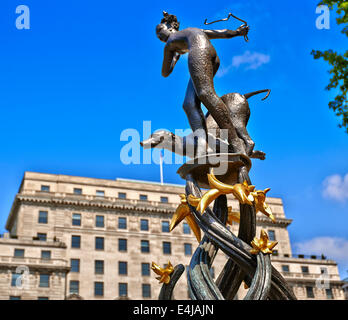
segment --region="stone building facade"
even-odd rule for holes
[[[174,212],[180,202],[179,194],[184,192],[184,186],[178,185],[118,179],[108,180],[61,175],[26,172],[11,209],[6,225],[7,232],[0,239],[0,299],[157,299],[160,287],[150,267],[152,261],[164,266],[169,261],[174,265],[181,263],[185,265],[189,264],[191,256],[198,244],[193,234],[185,223],[180,225],[169,234],[169,223]],[[298,299],[345,299],[336,263],[323,257],[293,256],[291,249],[289,235],[287,228],[292,221],[285,217],[281,198],[266,198],[278,222],[272,223],[267,217],[257,214],[258,236],[262,226],[278,244],[272,258],[272,263],[290,283]],[[175,289],[174,299],[188,299],[186,277],[184,273]],[[216,279],[228,258],[220,251],[216,257],[211,273]],[[228,202],[234,211],[239,209],[239,203],[231,197]],[[242,287],[238,293],[238,299],[242,299],[245,292]],[[237,232],[239,226],[235,224],[231,227],[233,232]]]
[[[348,278],[346,278],[342,281],[344,282],[342,287],[344,292],[345,298],[347,301],[348,299]]]

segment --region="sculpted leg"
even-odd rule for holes
[[[206,153],[207,143],[207,132],[205,118],[203,113],[201,109],[201,102],[197,96],[194,88],[192,80],[190,79],[187,89],[183,106],[185,112],[187,116],[192,130],[196,140],[197,151],[196,153],[198,156]]]
[[[220,97],[216,94],[213,83],[214,69],[213,62],[214,60],[208,52],[204,55],[201,50],[198,52],[191,50],[189,54],[189,70],[196,94],[199,99],[206,107],[214,119],[221,129],[226,129],[228,134],[228,141],[232,146],[235,152],[245,153],[243,141],[238,137],[232,122],[229,110]]]
[[[249,157],[252,154],[255,144],[254,142],[249,135],[245,126],[241,123],[235,123],[235,126],[237,133],[239,136],[244,142],[246,146],[246,153]]]

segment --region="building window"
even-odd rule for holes
[[[268,236],[270,241],[275,241],[276,239],[275,235],[275,231],[273,230],[268,230]]]
[[[150,284],[142,284],[142,297],[145,298],[151,298],[151,288]]]
[[[148,231],[149,229],[149,224],[147,219],[141,219],[140,222],[140,229],[143,231]]]
[[[149,253],[150,251],[149,241],[147,240],[141,240],[141,252],[144,253]]]
[[[321,274],[328,274],[327,268],[323,267],[320,268]]]
[[[10,295],[9,300],[21,300],[21,297],[19,296],[11,296]]]
[[[119,267],[119,275],[126,275],[128,274],[127,267],[127,262],[125,262],[119,261],[118,265]]]
[[[50,192],[50,186],[45,185],[41,185],[41,191],[44,192]]]
[[[289,272],[289,265],[282,265],[282,271],[285,272]]]
[[[126,199],[126,193],[120,192],[118,194],[118,198],[121,199]]]
[[[96,196],[99,197],[104,197],[105,196],[105,192],[101,190],[97,190],[96,192]]]
[[[16,287],[17,285],[19,286],[23,285],[22,284],[21,278],[22,279],[20,276],[22,275],[19,273],[12,273],[11,284],[12,287]]]
[[[302,273],[307,274],[309,273],[309,269],[308,266],[301,266]]]
[[[121,229],[127,229],[127,219],[124,217],[119,217],[118,220],[118,228]]]
[[[82,237],[78,236],[72,235],[71,246],[73,248],[80,248],[81,238]]]
[[[127,283],[119,283],[119,297],[127,297],[128,293],[128,287]]]
[[[38,297],[37,301],[38,300],[49,300],[49,298],[47,297]]]
[[[50,275],[48,274],[40,274],[40,280],[39,287],[49,287],[49,285]]]
[[[24,254],[25,250],[23,249],[15,249],[14,252],[14,257],[19,258],[24,258]]]
[[[168,197],[161,197],[160,199],[161,203],[168,203]]]
[[[75,226],[81,226],[81,214],[74,213],[73,215],[72,213],[72,225]]]
[[[95,240],[95,249],[98,250],[104,250],[104,238],[102,237],[96,237]]]
[[[184,249],[185,255],[192,255],[192,245],[189,243],[185,243],[184,245]]]
[[[73,193],[76,195],[82,195],[82,189],[80,188],[74,188]]]
[[[95,274],[104,274],[104,261],[102,260],[95,260]]]
[[[139,198],[141,201],[147,201],[148,200],[148,196],[146,195],[141,194]]]
[[[163,254],[171,254],[171,243],[169,242],[163,242]]]
[[[333,299],[333,295],[332,290],[331,288],[327,289],[326,290],[326,295],[327,299]]]
[[[71,280],[70,282],[69,291],[70,294],[79,294],[79,281],[75,281]]]
[[[42,250],[41,253],[41,259],[48,260],[52,259],[51,258],[51,251],[47,250]]]
[[[314,296],[313,287],[309,286],[306,286],[306,290],[307,298],[314,298]]]
[[[143,263],[141,264],[142,276],[150,276],[150,264],[148,263]]]
[[[79,272],[80,270],[80,259],[71,259],[70,262],[71,262],[70,265],[71,267],[70,272]]]
[[[121,251],[126,252],[127,250],[127,239],[119,239],[118,242],[118,250]]]
[[[191,234],[191,230],[188,224],[184,222],[183,225],[183,233],[186,234]]]
[[[42,241],[46,241],[47,239],[47,234],[45,233],[37,233],[37,236],[38,240]]]
[[[97,215],[96,218],[96,227],[104,227],[104,216]]]
[[[94,295],[97,296],[103,296],[104,294],[104,283],[102,282],[95,282],[94,285]]]
[[[278,256],[278,250],[273,250],[272,255],[274,256]]]
[[[39,211],[38,223],[47,224],[48,222],[48,212],[46,211]]]
[[[169,229],[169,221],[162,221],[162,232],[170,232]]]

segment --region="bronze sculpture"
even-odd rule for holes
[[[261,212],[274,222],[275,218],[266,202],[266,193],[271,189],[257,190],[251,183],[249,173],[251,166],[251,158],[265,159],[265,154],[260,151],[253,151],[254,143],[246,129],[250,114],[248,98],[258,93],[267,92],[266,98],[271,93],[269,89],[261,90],[242,95],[238,93],[231,93],[218,98],[212,81],[219,67],[219,59],[209,39],[226,38],[242,35],[247,39],[249,28],[243,19],[244,24],[236,30],[204,30],[196,28],[189,28],[179,31],[179,23],[174,15],[163,12],[164,17],[156,29],[157,35],[165,44],[162,74],[167,77],[172,71],[181,54],[189,53],[188,65],[191,76],[183,105],[194,135],[181,138],[168,131],[155,132],[149,139],[141,143],[144,148],[163,148],[192,158],[179,168],[178,172],[182,178],[186,180],[186,193],[180,195],[181,202],[173,216],[170,226],[170,232],[185,218],[193,231],[199,244],[192,257],[187,273],[189,294],[192,300],[221,300],[234,298],[242,282],[249,288],[244,300],[286,299],[291,300],[296,299],[292,290],[277,270],[272,266],[270,256],[277,243],[269,240],[266,231],[262,230],[260,238],[256,238],[256,213]],[[153,262],[152,267],[163,285],[158,299],[172,299],[172,294],[176,283],[185,270],[181,263],[173,267],[169,261],[167,268],[162,268]],[[229,258],[218,278],[215,282],[209,271],[218,250],[223,251]],[[227,194],[232,194],[239,202],[240,212],[233,212],[231,207],[227,206]],[[227,172],[216,174],[216,161],[227,164]],[[237,236],[225,225],[234,221],[240,224]],[[201,102],[207,107],[208,113],[205,117],[200,107]],[[228,131],[228,139],[224,142],[221,133],[224,129]],[[202,193],[201,188],[209,189],[206,193]],[[233,15],[229,14],[227,18],[218,21],[225,21]],[[191,154],[187,149],[191,145]],[[201,230],[204,234],[201,239]],[[213,208],[208,207],[213,203]]]
[[[161,130],[152,134],[150,138],[140,143],[145,149],[152,148],[158,148],[165,149],[183,156],[194,158],[199,156],[198,149],[198,142],[194,133],[188,135],[184,137],[176,136],[175,134],[165,130]],[[253,96],[267,91],[267,95],[262,100],[266,99],[270,93],[270,89],[266,89],[248,93],[243,95],[236,93],[232,93],[224,95],[221,98],[225,103],[229,110],[229,116],[231,120],[234,119],[234,123],[237,134],[244,141],[248,141],[250,145],[254,146],[254,142],[250,137],[246,129],[250,114],[248,99]],[[206,152],[214,151],[219,152],[223,144],[226,144],[224,149],[232,154],[234,150],[220,138],[220,128],[210,113],[208,112],[205,116],[205,126],[207,129],[208,140],[207,138],[207,148]],[[266,155],[265,152],[253,150],[249,156],[256,159],[264,160]]]
[[[204,130],[206,135],[207,130],[203,113],[201,109],[201,102],[204,104],[220,128],[228,131],[228,141],[235,152],[249,155],[252,153],[253,147],[249,140],[244,140],[245,146],[238,136],[232,120],[229,114],[228,108],[223,100],[216,94],[214,86],[213,79],[220,66],[220,62],[215,49],[209,40],[214,39],[225,39],[247,35],[249,27],[244,25],[236,30],[207,30],[196,28],[188,28],[183,30],[179,30],[179,23],[176,16],[163,12],[164,17],[156,28],[156,32],[159,39],[166,43],[164,50],[164,55],[162,69],[162,74],[165,78],[170,75],[179,59],[181,54],[188,53],[188,64],[190,77],[183,106],[188,118],[192,131],[197,132]],[[198,154],[205,153],[207,135],[198,137]]]

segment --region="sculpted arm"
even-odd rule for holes
[[[180,57],[180,54],[179,54],[170,48],[170,43],[167,43],[165,46],[164,51],[164,55],[162,67],[162,76],[164,77],[168,77],[171,73]]]
[[[248,34],[249,28],[248,26],[242,26],[235,30],[224,29],[222,30],[203,30],[203,31],[209,38],[210,39],[227,39],[232,38],[238,36],[243,36]]]

